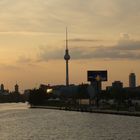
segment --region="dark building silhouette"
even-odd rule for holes
[[[4,84],[1,84],[0,87],[0,94],[3,95],[9,95],[9,90],[8,90],[4,88]]]
[[[4,92],[4,84],[1,84],[1,92]]]
[[[123,87],[123,83],[120,81],[114,81],[112,84],[112,88],[115,89],[122,89]]]
[[[102,82],[100,81],[93,81],[89,84],[93,86],[96,92],[101,92],[102,88]]]
[[[15,87],[15,93],[19,93],[19,85],[16,84]]]
[[[133,88],[136,87],[136,77],[135,73],[130,73],[129,78],[129,87]]]

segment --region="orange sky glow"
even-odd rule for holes
[[[68,37],[69,51],[71,56],[70,65],[70,83],[73,84],[87,83],[87,70],[108,70],[108,82],[103,83],[104,87],[111,84],[114,80],[121,80],[124,84],[124,86],[128,86],[128,79],[129,73],[134,72],[137,77],[137,85],[140,85],[140,17],[140,0],[108,0],[110,1],[102,0],[103,1],[95,0],[52,0],[1,0],[0,3],[0,77],[0,83],[3,83],[7,89],[14,90],[14,84],[18,83],[22,92],[25,89],[37,87],[42,83],[54,85],[57,84],[65,84],[65,63],[64,59],[65,47],[65,28],[68,27]]]

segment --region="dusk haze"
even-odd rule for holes
[[[0,140],[140,140],[140,47],[140,0],[0,0]]]
[[[14,84],[18,82],[22,90],[33,87],[39,86],[40,83],[51,84],[65,84],[65,62],[63,58],[65,51],[65,28],[68,27],[69,36],[69,50],[71,57],[69,72],[71,84],[79,84],[82,82],[87,82],[86,73],[87,69],[107,69],[109,72],[109,78],[106,84],[107,85],[111,84],[113,80],[122,80],[125,86],[128,86],[128,77],[130,72],[135,72],[138,78],[140,75],[140,64],[139,66],[140,58],[140,14],[139,10],[140,4],[140,0],[108,0],[110,1],[102,0],[103,1],[95,0],[70,0],[72,1],[64,0],[1,0],[0,3],[0,48],[0,82],[5,84],[6,88],[12,89]],[[137,82],[139,85],[140,81],[137,78]]]

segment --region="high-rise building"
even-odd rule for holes
[[[135,73],[130,73],[129,78],[129,87],[133,88],[136,87],[136,77]]]
[[[64,58],[66,62],[66,86],[69,86],[69,65],[68,61],[70,60],[69,50],[68,49],[68,45],[67,32],[67,27],[66,29],[66,46]]]

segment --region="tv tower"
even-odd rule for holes
[[[66,47],[65,52],[64,59],[66,62],[66,86],[69,86],[69,66],[68,62],[70,59],[69,50],[68,49],[68,45],[67,32],[67,27],[66,30]]]

